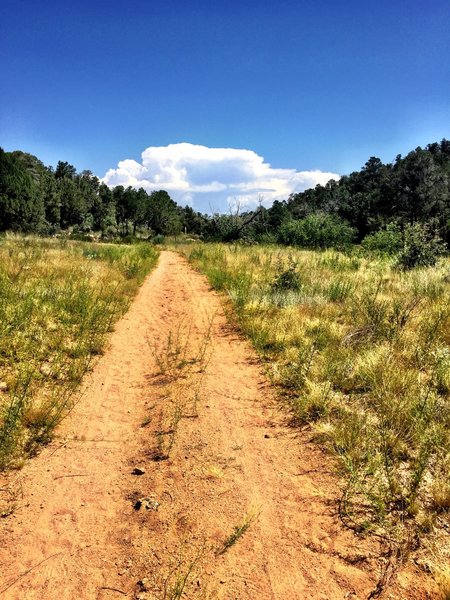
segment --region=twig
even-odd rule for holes
[[[119,439],[108,439],[104,438],[100,439],[84,439],[73,437],[75,438],[67,438],[68,441],[83,442],[101,442],[120,443],[124,441],[125,440]]]
[[[59,555],[63,554],[63,552],[58,552],[46,558],[45,558],[35,565],[31,567],[22,573],[15,579],[11,582],[2,588],[0,589],[0,593],[2,594],[12,587],[14,585],[21,579],[27,575],[32,571],[41,565],[45,562]]]
[[[122,590],[112,587],[107,586],[103,586],[98,589],[103,590],[105,590],[114,591],[123,595],[127,595],[127,592],[125,592]]]
[[[54,455],[57,451],[66,446],[66,442],[63,442],[55,448],[49,455],[48,458],[49,458]]]
[[[62,478],[75,477],[79,477],[88,476],[88,474],[65,474],[67,475],[62,475],[54,477],[53,480],[61,479]]]
[[[389,550],[389,555],[387,563],[383,567],[378,581],[376,586],[370,593],[367,598],[367,600],[372,600],[379,597],[385,590],[388,586],[397,569],[401,559],[401,552],[399,547],[395,548],[391,547]]]
[[[336,471],[329,471],[325,470],[322,468],[318,468],[316,469],[311,469],[296,473],[291,473],[292,476],[302,476],[307,475],[312,473],[316,473],[329,474],[334,475]]]

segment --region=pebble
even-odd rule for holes
[[[146,470],[140,467],[136,467],[132,470],[131,474],[133,475],[140,476],[144,474],[145,474]]]

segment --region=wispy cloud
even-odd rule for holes
[[[142,163],[128,159],[119,162],[117,167],[108,170],[103,179],[108,186],[122,185],[145,188],[149,192],[156,189],[166,189],[179,204],[191,204],[199,211],[217,210],[224,211],[229,206],[237,203],[246,208],[253,208],[261,197],[267,207],[276,199],[287,199],[290,193],[302,191],[320,184],[324,184],[331,179],[339,179],[339,175],[318,170],[306,171],[274,168],[252,150],[228,148],[214,148],[186,143],[178,143],[159,147],[148,147],[142,154]]]

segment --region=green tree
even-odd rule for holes
[[[146,191],[142,187],[137,190],[133,190],[134,192],[132,199],[130,210],[130,216],[133,226],[133,235],[136,235],[136,231],[138,226],[145,224],[146,220],[147,205],[149,204],[149,197]]]
[[[45,212],[45,218],[51,232],[59,229],[61,225],[61,199],[57,183],[54,177],[53,171],[47,168],[45,177],[43,179],[44,200]]]
[[[73,225],[81,226],[85,219],[88,211],[87,208],[87,201],[77,183],[75,179],[63,177],[56,180],[61,201],[61,227],[66,228]]]
[[[292,218],[292,213],[289,207],[286,202],[282,202],[276,199],[268,210],[268,224],[270,229],[275,230],[279,228],[283,222]],[[294,202],[292,195],[292,203]]]
[[[195,212],[193,208],[189,206],[185,206],[181,211],[182,221],[182,225],[184,232],[190,233],[198,235],[202,235],[205,233],[208,223],[208,218],[204,215],[198,212]]]
[[[393,170],[394,202],[392,208],[393,213],[397,215],[406,223],[412,224],[417,221],[427,221],[433,218],[442,219],[444,215],[448,218],[449,185],[447,176],[437,165],[430,152],[418,148],[402,159],[397,157]]]
[[[27,170],[26,166],[19,156],[6,152],[0,148],[0,230],[40,231],[45,225],[45,219],[44,198],[37,179]]]
[[[113,194],[109,187],[103,183],[101,183],[92,205],[91,211],[93,216],[95,230],[100,230],[104,233],[113,233],[117,227],[116,216],[116,209]]]
[[[179,234],[182,230],[182,217],[179,209],[177,205],[167,192],[163,190],[153,191],[150,195],[146,211],[146,222],[155,234],[168,235],[174,235]]]
[[[127,221],[127,215],[125,197],[125,191],[124,186],[121,185],[114,187],[112,193],[115,209],[117,224],[122,230],[122,233],[125,233],[125,229]]]
[[[76,175],[76,168],[72,165],[67,162],[59,161],[55,170],[55,179],[74,179]]]

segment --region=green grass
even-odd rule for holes
[[[0,240],[0,468],[20,466],[25,458],[50,439],[55,427],[73,406],[73,394],[90,365],[93,357],[101,353],[106,333],[112,330],[113,323],[122,315],[146,274],[156,264],[157,252],[150,245],[118,246],[9,236]]]
[[[405,544],[445,529],[449,522],[450,480],[450,261],[442,258],[436,267],[403,272],[393,269],[388,259],[353,253],[303,251],[276,247],[209,244],[193,244],[178,247],[196,267],[206,274],[214,287],[229,296],[233,317],[266,362],[268,374],[289,406],[294,422],[310,424],[314,438],[332,453],[345,483],[345,491],[341,500],[341,516],[346,523],[358,531],[367,531]]]

